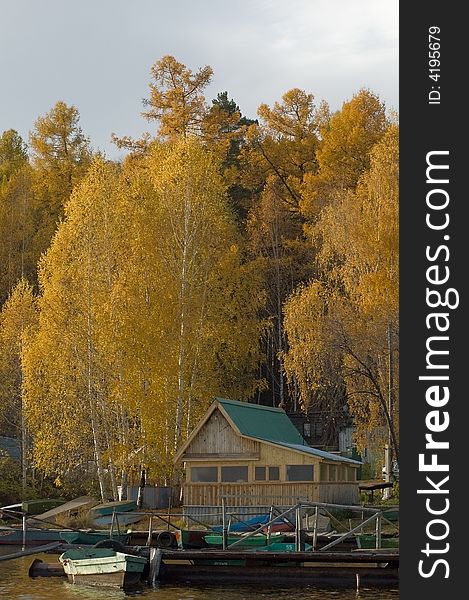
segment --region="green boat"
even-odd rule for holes
[[[398,508],[396,509],[392,509],[384,510],[383,515],[388,521],[394,522],[398,522],[399,520],[399,510]]]
[[[90,510],[91,516],[95,517],[107,515],[112,515],[113,512],[122,512],[133,511],[137,509],[137,502],[132,500],[124,500],[122,501],[116,501],[104,503],[93,506]]]
[[[296,552],[296,546],[295,542],[275,542],[270,544],[269,544],[264,547],[256,549],[257,551],[278,552]],[[312,545],[305,543],[304,551],[308,551],[312,550]]]
[[[59,556],[59,560],[69,581],[74,584],[123,588],[134,587],[140,583],[144,569],[147,563],[146,558],[115,551],[105,548],[91,548],[89,549],[78,549],[68,550]]]
[[[44,512],[57,507],[65,503],[65,499],[41,499],[37,500],[26,500],[21,503],[21,511],[30,515],[38,515]]]
[[[106,540],[113,541],[123,544],[127,544],[128,534],[113,534],[111,539],[110,536],[109,531],[82,531],[78,530],[76,531],[63,531],[59,534],[61,539],[70,544],[80,544],[93,545],[99,542],[102,542]]]
[[[376,548],[376,536],[372,534],[360,534],[356,536],[358,548],[363,549],[372,549]],[[399,537],[381,537],[381,543],[380,548],[399,548]]]
[[[229,533],[227,542],[228,546],[232,545],[234,542],[238,542],[235,548],[246,549],[260,547],[267,545],[268,536],[264,534],[255,534],[248,537],[242,534]],[[210,546],[217,546],[221,547],[223,543],[222,536],[221,534],[206,534],[204,537],[206,543]],[[270,542],[282,542],[285,536],[283,534],[275,533],[270,536]]]

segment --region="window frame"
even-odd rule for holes
[[[288,465],[288,463],[285,467],[285,481],[291,483],[299,482],[303,482],[310,483],[315,481],[315,473],[314,464],[294,464]],[[305,479],[306,478],[298,479],[289,479],[289,468],[293,468],[291,467],[295,468],[299,468],[298,467],[311,470],[311,478]]]

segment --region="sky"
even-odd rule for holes
[[[335,111],[364,86],[376,93],[389,109],[398,110],[398,0],[48,0],[0,0],[0,132],[13,128],[27,141],[37,117],[46,115],[59,99],[76,107],[80,114],[80,124],[95,150],[103,151],[110,159],[121,155],[111,141],[111,133],[138,138],[144,131],[155,132],[155,124],[146,122],[142,116],[142,99],[149,97],[150,68],[158,59],[169,54],[193,70],[210,64],[215,74],[205,96],[209,101],[225,90],[236,102],[245,116],[254,117],[260,103],[271,105],[290,89],[297,87],[314,94],[317,101],[326,100]]]

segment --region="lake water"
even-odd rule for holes
[[[28,577],[28,569],[35,557],[40,558],[45,562],[52,563],[57,561],[57,554],[36,555],[0,562],[0,598],[11,600],[129,600],[133,597],[148,600],[255,600],[259,599],[292,600],[397,600],[399,596],[398,590],[389,588],[364,588],[357,592],[353,589],[306,586],[288,587],[279,586],[271,587],[257,585],[245,586],[191,586],[162,584],[159,588],[144,587],[141,591],[131,593],[100,588],[91,588],[71,584],[65,579],[52,577],[32,579]],[[0,554],[9,554],[19,550],[11,546],[0,546]]]

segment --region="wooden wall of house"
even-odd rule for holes
[[[272,504],[282,506],[294,505],[299,499],[304,501],[325,502],[344,504],[356,504],[358,500],[358,486],[356,482],[331,483],[322,484],[316,483],[289,483],[255,482],[257,483],[235,484],[220,483],[216,484],[194,484],[186,483],[183,487],[184,506],[220,506],[222,496],[226,498],[227,505],[238,506],[259,506]]]
[[[259,443],[253,440],[243,438],[236,433],[221,412],[217,409],[210,417],[208,421],[204,424],[188,448],[186,454],[193,455],[244,454],[257,454],[259,451]]]
[[[206,448],[198,443],[194,445],[196,438],[185,453],[186,471],[186,480],[190,482],[190,466],[221,466],[227,464],[234,466],[248,466],[248,482],[255,482],[255,467],[267,467],[272,466],[279,467],[280,475],[280,481],[286,481],[286,465],[314,465],[314,482],[351,482],[356,480],[356,467],[342,463],[328,463],[314,456],[300,453],[269,444],[253,442],[257,446],[249,446],[242,448],[238,448],[238,453],[234,452],[236,448],[232,443],[229,447],[213,444],[212,449],[216,448],[216,452],[202,452]],[[231,455],[227,450],[231,450]],[[252,440],[243,440],[249,442]]]

